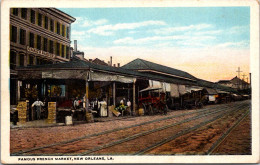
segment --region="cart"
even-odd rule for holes
[[[149,87],[140,91],[139,92],[139,97],[140,95],[138,102],[139,103],[139,107],[144,109],[144,114],[148,115],[161,114],[167,114],[168,108],[165,99],[165,94],[164,92],[160,92],[162,88]]]

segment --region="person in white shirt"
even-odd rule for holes
[[[32,105],[32,109],[35,105],[36,107],[36,111],[37,119],[39,120],[41,117],[41,107],[44,106],[43,102],[38,100],[40,99],[38,98],[37,97],[37,101],[35,101]]]
[[[79,109],[80,107],[79,108],[80,103],[78,97],[76,97],[76,99],[74,101],[73,105],[75,109]]]

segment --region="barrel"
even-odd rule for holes
[[[87,123],[93,123],[94,122],[94,118],[92,114],[93,113],[90,113],[86,112],[86,119]]]
[[[141,108],[139,110],[139,116],[143,116],[144,114],[144,110],[145,109]]]
[[[72,117],[73,116],[66,116],[65,119],[65,124],[68,125],[72,125],[73,124]]]

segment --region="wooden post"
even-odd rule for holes
[[[134,79],[133,86],[133,113],[131,114],[135,114],[136,106],[136,100],[135,96],[136,98],[135,89],[135,81]]]
[[[86,112],[88,112],[89,98],[88,99],[89,87],[89,83],[87,79],[86,82],[86,96],[85,94],[86,105],[85,110],[86,108]]]
[[[116,106],[116,85],[114,81],[113,84],[113,105]]]

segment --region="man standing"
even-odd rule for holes
[[[32,105],[32,109],[35,105],[36,107],[36,111],[38,121],[39,120],[41,116],[41,106],[45,106],[44,105],[40,100],[39,102],[39,98],[37,98],[37,102],[36,100]]]

